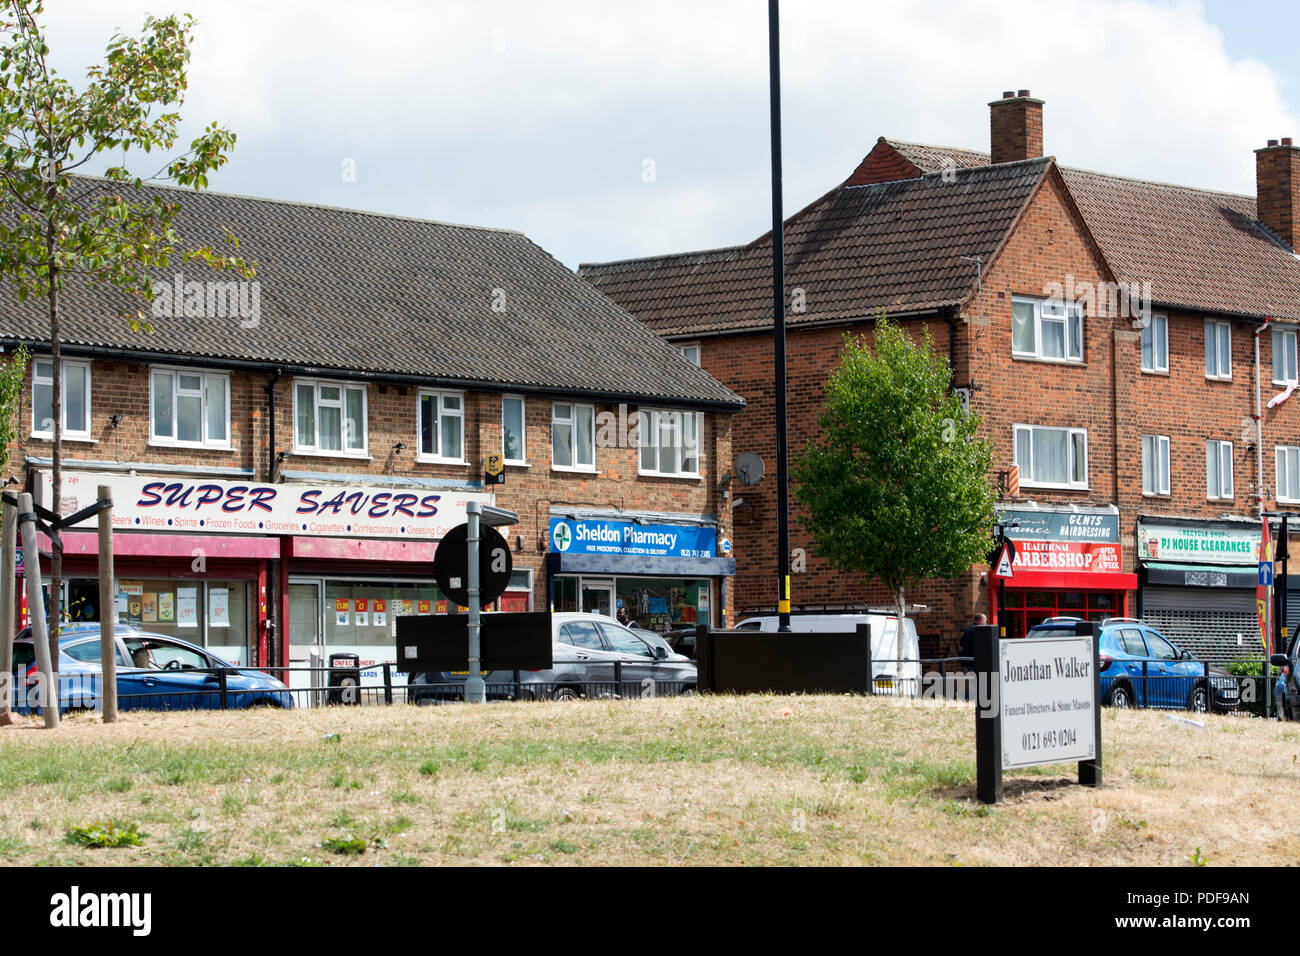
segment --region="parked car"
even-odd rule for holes
[[[1300,673],[1297,668],[1300,663],[1300,633],[1292,639],[1289,650],[1284,654],[1275,654],[1271,656],[1271,665],[1281,668],[1281,672],[1274,686],[1274,699],[1277,703],[1279,715],[1284,720],[1300,720]]]
[[[697,628],[690,627],[666,631],[661,636],[675,652],[691,660],[696,660],[696,644]]]
[[[792,632],[813,633],[855,632],[860,623],[869,624],[871,631],[872,672],[877,690],[893,687],[907,694],[920,694],[922,671],[920,660],[919,641],[914,621],[906,618],[901,650],[899,645],[897,616],[880,613],[832,613],[828,614],[793,614],[790,625]],[[747,618],[738,622],[734,629],[773,632],[779,629],[779,617],[774,615]]]
[[[1141,707],[1186,709],[1203,712],[1209,709],[1221,713],[1238,709],[1240,694],[1237,680],[1224,669],[1195,660],[1190,653],[1177,647],[1154,628],[1133,618],[1112,618],[1102,622],[1099,645],[1101,694],[1103,704],[1120,708]],[[1030,629],[1026,637],[1045,637],[1073,635],[1075,618],[1052,618]]]
[[[145,632],[119,622],[115,632],[118,705],[120,710],[142,709],[155,710],[210,709],[221,707],[218,670],[226,669],[227,703],[232,709],[259,706],[293,707],[289,689],[280,681],[258,670],[239,668],[207,650],[177,638]],[[60,632],[59,693],[61,710],[96,709],[102,681],[100,624],[96,622],[65,624]],[[27,690],[34,682],[35,652],[30,629],[23,629],[14,640],[16,711],[31,713]]]
[[[697,682],[696,666],[653,634],[639,634],[604,615],[580,612],[552,613],[553,645],[553,666],[547,670],[520,671],[519,696],[529,699],[571,699],[580,697],[641,695],[650,687],[656,695],[694,693]],[[463,684],[468,675],[464,672],[412,673],[408,683],[408,700],[419,705],[463,699]],[[485,673],[488,699],[512,699],[516,694],[513,671],[498,670]],[[621,685],[616,683],[615,661],[620,663]]]

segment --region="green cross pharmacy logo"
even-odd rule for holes
[[[556,550],[560,552],[565,552],[570,548],[573,539],[572,532],[567,523],[563,522],[559,522],[556,526],[553,533],[553,540]]]

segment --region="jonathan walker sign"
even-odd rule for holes
[[[1027,638],[1002,641],[1000,693],[1004,769],[1062,762],[1090,760],[1095,757],[1094,714],[1096,707],[1093,638],[1087,637],[1039,639]]]

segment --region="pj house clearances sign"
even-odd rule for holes
[[[109,485],[113,502],[113,523],[115,530],[272,535],[441,539],[451,528],[466,521],[466,506],[471,499],[491,505],[493,496],[463,491],[303,483],[271,484],[182,477],[166,477],[74,472],[63,475],[63,515],[71,514],[96,502],[98,485]],[[52,501],[51,475],[42,472],[44,502]],[[90,530],[98,526],[94,517],[77,527]]]
[[[1018,526],[1008,528],[1007,535],[1016,542],[1016,554],[1013,566],[1014,571],[1032,570],[1087,572],[1121,572],[1121,555],[1118,514],[1111,512],[1090,512],[998,509],[999,519],[1004,522],[1015,522]]]

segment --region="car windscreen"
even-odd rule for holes
[[[1028,632],[1027,637],[1034,638],[1058,638],[1075,637],[1077,636],[1073,626],[1068,628],[1054,627],[1049,627],[1033,628]]]

